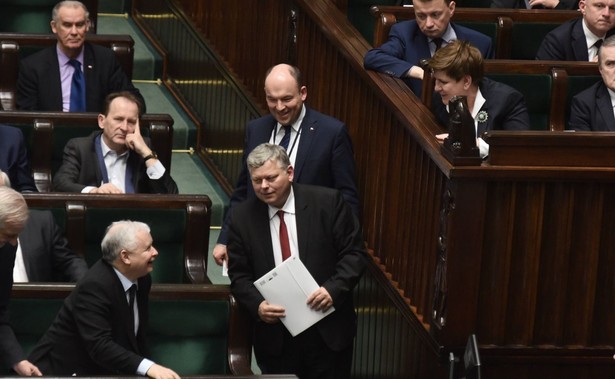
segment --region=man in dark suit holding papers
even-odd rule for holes
[[[295,374],[302,378],[349,378],[352,360],[353,340],[356,333],[356,316],[352,299],[352,289],[358,281],[365,267],[366,252],[358,221],[339,191],[322,187],[293,184],[293,169],[285,150],[277,145],[261,144],[248,155],[247,162],[256,198],[248,200],[232,208],[229,232],[229,272],[232,292],[241,304],[247,308],[256,321],[254,328],[254,349],[258,364],[264,374]],[[315,311],[324,312],[333,306],[335,311],[311,327],[293,338],[279,320],[285,316],[285,308],[266,301],[254,285],[254,281],[267,273],[290,256],[298,256],[320,287],[307,297],[307,305]]]

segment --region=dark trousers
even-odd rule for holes
[[[281,355],[273,356],[260,354],[256,356],[258,365],[263,374],[295,374],[301,379],[345,379],[350,378],[353,350],[352,344],[341,351],[333,351],[326,344],[316,328],[312,327],[293,338],[285,329],[284,336],[284,345]]]

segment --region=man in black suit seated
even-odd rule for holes
[[[178,189],[169,172],[158,159],[156,153],[151,149],[149,140],[141,135],[139,124],[141,109],[140,100],[128,91],[109,94],[105,100],[105,111],[98,116],[98,125],[103,130],[92,133],[89,137],[75,138],[69,140],[64,149],[62,164],[54,176],[53,185],[54,191],[63,192],[102,193],[151,193],[174,194],[178,193]]]
[[[0,186],[0,364],[3,370],[13,369],[19,376],[42,376],[41,370],[26,359],[22,349],[9,323],[9,314],[8,307],[13,283],[12,274],[16,253],[18,236],[27,221],[28,215],[27,205],[22,195],[8,187]]]
[[[39,111],[102,112],[105,98],[109,93],[120,91],[129,91],[139,98],[145,112],[145,102],[139,91],[135,88],[122,69],[112,50],[105,47],[85,42],[85,36],[90,26],[89,13],[85,5],[78,1],[61,1],[53,9],[52,14],[51,29],[59,41],[56,45],[41,50],[21,60],[16,91],[16,107],[21,110]]]
[[[23,134],[20,129],[11,126],[0,124],[0,170],[6,172],[10,179],[14,189],[20,192],[37,192],[29,162]]]
[[[579,0],[579,7],[582,17],[568,21],[556,28],[546,35],[537,52],[536,59],[541,60],[582,61],[596,61],[598,50],[604,39],[612,34],[615,26],[615,0]]]
[[[247,160],[252,185],[256,196],[231,208],[228,251],[231,288],[239,303],[247,309],[254,319],[254,351],[259,366],[264,374],[295,374],[301,378],[322,378],[341,379],[350,377],[354,338],[356,331],[356,317],[351,294],[365,267],[367,254],[357,219],[339,191],[325,187],[293,184],[294,170],[285,149],[278,145],[265,143],[258,146],[248,155]],[[306,304],[315,311],[324,312],[334,305],[335,311],[293,338],[279,320],[287,315],[284,307],[267,302],[252,283],[291,256],[299,257],[320,287],[307,296]]]
[[[50,211],[30,210],[28,220],[23,229],[19,234],[13,277],[13,282],[76,282],[86,273],[88,268],[84,259],[70,250],[67,240],[62,235]],[[0,171],[0,186],[10,187],[11,183],[6,173]]]
[[[571,111],[568,129],[579,131],[615,131],[615,118],[614,114],[615,98],[615,35],[607,38],[600,49],[598,57],[599,71],[603,79],[572,98]]]
[[[154,247],[149,227],[142,222],[118,221],[109,226],[101,243],[102,258],[88,272],[66,299],[55,320],[33,350],[30,357],[47,375],[62,376],[82,376],[137,375],[163,379],[179,379],[178,375],[170,369],[157,364],[146,358],[148,350],[145,338],[148,316],[148,297],[151,286],[150,273],[158,253]]]

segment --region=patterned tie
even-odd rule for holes
[[[74,67],[74,72],[72,77],[70,99],[69,112],[85,112],[86,109],[85,104],[85,82],[83,74],[81,70],[81,64],[78,60],[71,59],[69,62],[70,65]]]
[[[129,305],[131,325],[133,326],[133,330],[136,334],[135,322],[134,311],[134,306],[137,289],[137,285],[133,284],[128,290],[129,296]]]
[[[285,126],[283,126],[285,131],[285,133],[279,144],[282,147],[286,150],[288,150],[289,141],[290,141],[291,130],[291,126],[289,125]]]
[[[279,233],[280,243],[282,255],[282,260],[285,260],[291,256],[289,240],[287,229],[286,225],[284,221],[284,211],[280,210],[276,213],[280,219],[280,224]]]

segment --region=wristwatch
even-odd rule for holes
[[[151,154],[145,157],[144,156],[144,161],[146,161],[150,159],[158,159],[158,157],[156,153],[157,152],[151,151]]]

